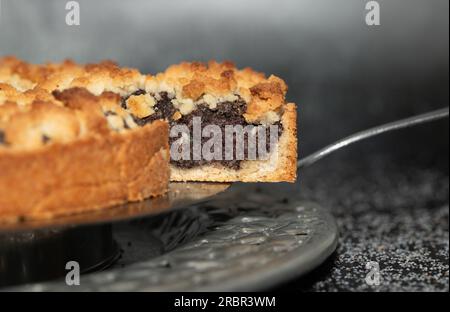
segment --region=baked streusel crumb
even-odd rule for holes
[[[105,131],[121,133],[140,128],[159,120],[166,120],[170,126],[185,125],[191,130],[194,118],[201,117],[208,124],[215,124],[223,129],[227,124],[243,126],[254,125],[276,126],[279,134],[276,149],[270,152],[270,159],[252,160],[246,155],[244,160],[175,160],[171,160],[171,181],[294,181],[296,177],[297,142],[296,135],[296,105],[285,100],[287,86],[283,80],[273,75],[268,77],[249,68],[238,69],[230,62],[220,63],[213,61],[207,63],[187,62],[171,66],[164,72],[154,75],[144,75],[133,69],[120,67],[113,62],[107,61],[96,64],[80,65],[68,60],[61,63],[51,63],[40,65],[29,64],[12,57],[0,59],[0,90],[0,110],[4,110],[0,122],[0,142],[9,148],[24,148],[28,146],[44,146],[53,142],[62,142],[94,133]],[[51,131],[46,127],[42,127],[28,140],[16,138],[8,129],[14,122],[8,122],[9,111],[24,109],[29,114],[38,115],[40,104],[50,103],[55,107],[54,119],[68,109],[76,109],[76,114],[68,117],[64,129]],[[169,137],[170,147],[177,138]]]

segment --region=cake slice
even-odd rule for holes
[[[249,68],[238,70],[231,62],[219,63],[212,61],[207,64],[199,63],[183,63],[169,67],[166,71],[155,76],[147,76],[144,89],[138,91],[124,100],[124,106],[133,114],[139,117],[139,125],[156,118],[163,118],[169,121],[171,128],[170,144],[171,148],[171,181],[208,181],[231,182],[235,181],[254,182],[294,182],[296,178],[297,144],[296,133],[296,105],[285,101],[287,87],[283,80],[275,76],[267,77]],[[206,127],[214,124],[221,133],[221,140],[212,149],[222,146],[222,151],[211,158],[193,156],[195,140],[200,141],[203,151],[211,138],[206,130],[206,137],[195,136],[195,120],[201,121],[202,136]],[[182,133],[190,144],[189,154],[180,152],[180,131],[180,125],[189,130]],[[145,105],[136,105],[137,99],[151,105],[152,113],[140,111]],[[238,145],[243,141],[238,139],[239,134],[244,140],[244,153],[237,155]],[[249,148],[251,135],[257,144],[253,146],[257,151],[252,156]],[[251,130],[232,134],[226,130],[235,127]],[[269,137],[269,130],[276,134],[273,142]],[[227,157],[226,153],[231,147],[231,154],[235,157]],[[262,147],[263,153],[261,158],[260,151]],[[180,154],[188,156],[181,158]],[[230,145],[226,144],[228,138]]]
[[[137,70],[119,67],[113,63],[107,62],[82,66],[69,61],[58,64],[34,65],[28,64],[14,58],[7,58],[0,62],[0,82],[5,79],[24,93],[45,93],[58,99],[60,92],[73,88],[82,88],[97,96],[109,92],[117,95],[120,99],[122,109],[129,114],[128,118],[140,128],[159,120],[168,120],[170,128],[169,146],[171,150],[170,169],[170,180],[174,181],[261,182],[294,182],[296,178],[297,145],[296,132],[296,104],[286,102],[285,98],[287,87],[283,80],[275,76],[267,77],[248,68],[240,70],[229,62],[219,63],[212,61],[206,64],[200,63],[183,63],[169,67],[165,72],[155,75],[141,75]],[[215,135],[215,130],[220,130],[220,135]]]

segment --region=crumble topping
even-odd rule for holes
[[[117,115],[109,115],[106,117],[109,125],[113,130],[119,131],[124,129],[125,127],[124,119]]]
[[[176,99],[176,98],[171,101],[171,102],[174,107],[177,108],[182,115],[187,115],[191,113],[196,107],[193,100],[188,98],[184,99]]]
[[[230,62],[219,63],[212,61],[207,63],[187,62],[171,66],[164,72],[154,76],[141,74],[136,69],[122,68],[113,62],[107,61],[96,64],[79,65],[69,60],[59,63],[50,63],[39,65],[30,64],[12,57],[0,58],[0,120],[1,146],[22,147],[34,147],[56,142],[63,142],[87,135],[112,131],[120,132],[142,126],[157,119],[166,119],[172,123],[189,123],[193,116],[203,114],[209,118],[217,117],[216,122],[222,123],[227,119],[236,121],[237,115],[241,124],[279,124],[285,103],[286,85],[283,80],[275,76],[267,77],[249,68],[238,69]],[[38,113],[40,107],[47,107],[53,113]],[[29,140],[20,135],[29,136]]]
[[[144,118],[149,116],[153,114],[155,112],[153,108],[156,103],[155,99],[150,95],[148,94],[142,94],[140,95],[133,95],[129,97],[126,101],[126,106],[131,113],[136,116],[140,118]]]
[[[149,93],[167,92],[170,97],[177,99],[175,105],[188,114],[194,110],[196,106],[204,103],[212,109],[216,107],[217,103],[236,100],[236,97],[240,97],[246,102],[248,107],[244,118],[251,123],[260,123],[262,119],[267,123],[266,113],[271,111],[280,114],[285,103],[285,97],[287,87],[283,80],[273,75],[267,78],[261,73],[256,72],[249,68],[239,70],[230,62],[219,63],[212,61],[206,64],[195,62],[190,63],[186,62],[170,66],[166,71],[155,76],[146,76],[145,90]]]

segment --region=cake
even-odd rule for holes
[[[7,65],[0,63],[0,216],[2,221],[49,218],[61,215],[78,213],[101,208],[130,201],[139,201],[145,198],[164,194],[168,190],[169,171],[168,122],[161,120],[156,120],[141,127],[134,123],[130,114],[121,107],[121,97],[116,93],[105,91],[95,95],[84,88],[75,87],[51,93],[37,86],[38,82],[10,72]],[[5,73],[9,80],[4,79]]]
[[[269,142],[268,131],[274,128],[277,136],[272,147],[267,146],[267,157],[259,157],[260,140],[257,147],[258,156],[251,158],[245,150],[244,157],[227,159],[224,154],[227,148],[223,145],[221,158],[211,160],[201,159],[179,160],[171,159],[171,181],[208,181],[231,182],[235,181],[252,182],[294,182],[296,178],[297,144],[296,123],[296,105],[285,101],[287,86],[283,80],[273,75],[268,77],[249,68],[239,70],[230,62],[219,63],[212,61],[206,64],[200,63],[183,63],[171,66],[163,73],[147,77],[143,93],[159,96],[156,105],[157,109],[156,116],[168,119],[172,130],[175,125],[186,125],[192,136],[193,118],[201,118],[202,126],[217,125],[222,131],[222,146],[226,140],[226,127],[237,125],[244,128],[250,126],[254,131],[258,127],[266,128],[267,132],[262,131],[266,143]],[[236,156],[236,137],[232,137],[234,152],[233,156]],[[170,137],[170,145],[173,152],[173,143],[179,139]]]
[[[268,77],[249,68],[237,69],[232,63],[211,61],[207,63],[187,62],[171,66],[163,72],[155,75],[144,75],[135,69],[123,68],[110,61],[94,64],[80,65],[70,61],[40,65],[30,64],[12,57],[0,58],[0,181],[0,206],[2,214],[15,213],[40,214],[45,212],[60,213],[89,209],[162,194],[166,190],[170,172],[170,181],[261,182],[294,182],[296,178],[297,144],[296,133],[296,104],[285,101],[287,86],[283,80],[273,75]]]

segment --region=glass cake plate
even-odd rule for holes
[[[68,286],[63,278],[17,286],[8,289],[23,291],[222,291],[255,290],[267,289],[280,283],[305,274],[323,262],[336,248],[338,233],[336,223],[331,215],[315,203],[296,200],[285,187],[262,184],[245,184],[237,183],[226,192],[218,195],[209,201],[193,205],[187,208],[168,212],[154,216],[116,223],[111,227],[114,239],[121,247],[120,257],[116,262],[104,270],[81,275],[80,286]]]

